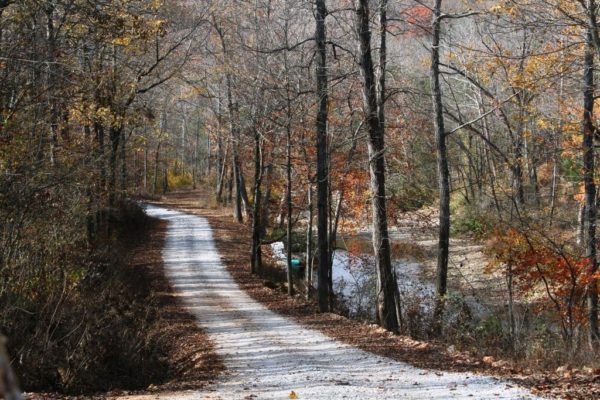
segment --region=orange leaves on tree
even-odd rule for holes
[[[586,287],[599,278],[600,274],[590,274],[589,269],[591,265],[589,259],[576,253],[572,254],[567,253],[566,249],[559,246],[554,246],[539,235],[521,232],[514,228],[510,228],[505,231],[496,233],[488,243],[486,252],[495,258],[487,265],[488,272],[500,269],[512,274],[516,291],[519,295],[538,297],[542,294],[552,301],[561,317],[568,315],[581,322],[585,322],[583,303]]]
[[[430,25],[432,16],[432,10],[427,7],[421,5],[417,5],[406,9],[403,13],[404,14],[404,18],[408,26],[405,31],[411,36],[420,36],[424,35],[428,33],[427,27]]]

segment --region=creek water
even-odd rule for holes
[[[357,317],[363,319],[375,319],[375,305],[377,274],[374,257],[370,254],[338,249],[333,253],[332,272],[333,289],[339,301],[351,317]],[[432,315],[435,303],[435,283],[424,275],[425,264],[409,257],[391,260],[402,301],[403,312],[410,310],[417,311],[426,318]],[[466,306],[472,318],[481,319],[488,315],[489,311],[479,300],[471,296],[462,296],[458,293],[451,292],[450,295],[461,296],[461,303],[459,307],[449,308],[446,318],[450,320],[457,318],[461,307]],[[354,236],[344,238],[343,242],[346,247],[352,249],[367,249],[371,246],[370,237],[365,234],[359,234]],[[286,250],[282,241],[271,244],[274,258],[278,261],[285,263],[286,255]],[[397,241],[408,241],[408,237],[396,232],[392,240]],[[317,270],[313,274],[313,286],[317,284]]]

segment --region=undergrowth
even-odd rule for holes
[[[123,202],[113,214],[114,234],[91,248],[73,248],[70,259],[54,260],[58,263],[77,260],[78,264],[70,268],[63,268],[63,279],[45,283],[46,291],[38,290],[38,296],[31,296],[23,291],[4,294],[0,299],[3,306],[0,311],[1,330],[8,338],[16,373],[24,390],[75,394],[99,392],[116,388],[131,389],[144,389],[151,383],[160,383],[167,375],[169,367],[166,357],[170,344],[163,336],[155,334],[157,325],[161,323],[158,308],[160,300],[151,292],[149,271],[128,265],[127,261],[136,245],[147,238],[147,232],[155,221],[148,218],[137,204]],[[55,287],[63,288],[57,297]]]

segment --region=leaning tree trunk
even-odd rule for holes
[[[594,170],[595,166],[594,143],[594,134],[595,128],[593,124],[594,91],[594,52],[592,36],[592,28],[595,24],[595,4],[594,0],[589,0],[588,4],[591,21],[587,36],[586,47],[584,73],[584,109],[582,125],[583,131],[583,174],[585,193],[585,208],[584,223],[587,228],[585,243],[586,256],[590,263],[588,272],[590,276],[595,275],[598,269],[596,254],[596,192]],[[593,277],[587,288],[587,295],[588,317],[590,342],[595,349],[600,345],[600,334],[598,324],[598,304],[597,279]]]
[[[374,69],[371,50],[371,33],[369,25],[369,7],[368,0],[357,0],[356,15],[357,30],[360,50],[359,56],[360,68],[363,81],[363,93],[364,109],[366,116],[366,124],[369,138],[368,143],[371,196],[373,219],[373,244],[378,278],[377,291],[377,314],[380,324],[386,329],[393,331],[398,330],[398,322],[394,295],[396,283],[391,269],[391,253],[387,222],[386,195],[385,186],[384,127],[378,116]]]
[[[443,112],[442,93],[440,81],[440,54],[439,50],[441,29],[441,14],[442,0],[435,0],[432,22],[432,37],[431,56],[430,77],[432,94],[437,162],[439,195],[440,199],[439,210],[439,224],[436,281],[436,305],[434,315],[434,329],[437,334],[441,334],[444,301],[447,290],[447,283],[449,248],[450,222],[450,186],[446,136]]]
[[[319,309],[322,313],[329,311],[329,299],[330,295],[329,286],[329,243],[327,235],[328,231],[328,164],[327,143],[328,97],[328,84],[326,56],[326,39],[325,20],[327,13],[325,0],[316,0],[315,20],[316,24],[316,31],[315,35],[317,47],[316,60],[316,72],[317,84],[318,108],[316,122],[317,140],[316,144],[317,156],[317,205],[318,223],[317,227],[318,239],[318,299]]]
[[[225,185],[227,170],[227,165],[228,147],[226,147],[222,158],[221,159],[220,166],[217,171],[218,175],[217,183],[216,196],[217,201],[220,205],[225,203],[223,196],[223,192]]]

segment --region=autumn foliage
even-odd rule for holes
[[[487,243],[487,252],[494,257],[487,266],[489,272],[499,271],[511,277],[515,293],[520,300],[533,300],[535,313],[553,314],[561,323],[563,338],[566,342],[572,341],[575,327],[586,325],[585,295],[590,284],[597,281],[600,274],[589,274],[590,260],[572,249],[558,246],[551,240],[536,232],[524,232],[512,227],[502,231],[497,231]]]

